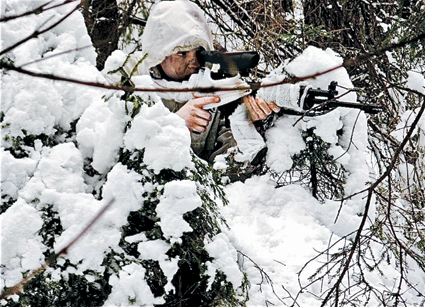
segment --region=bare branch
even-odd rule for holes
[[[403,140],[395,152],[392,161],[387,169],[383,175],[379,178],[369,187],[368,192],[366,204],[363,213],[363,217],[356,234],[351,251],[343,269],[338,279],[328,293],[321,305],[324,306],[330,299],[333,293],[338,291],[343,279],[347,273],[351,262],[355,253],[356,249],[359,245],[361,234],[363,230],[367,220],[369,211],[371,205],[372,197],[374,191],[384,179],[390,176],[390,172],[394,169],[396,162],[408,141],[410,140],[412,135],[425,111],[425,103],[423,103],[419,111],[408,132]],[[420,93],[425,101],[425,95]]]
[[[18,67],[22,68],[22,67],[30,65],[56,57],[67,54],[71,52],[74,52],[90,48],[92,48],[92,45],[87,45],[89,46],[80,47],[53,54],[54,55],[46,56],[45,57],[26,63],[22,64]]]
[[[52,0],[48,2],[47,2],[32,10],[18,15],[8,16],[0,18],[0,22],[6,22],[11,20],[16,19],[30,15],[35,14],[39,14],[46,11],[57,8],[59,7],[75,1],[77,0],[67,0],[60,4],[59,4],[46,8],[44,7],[46,6],[53,2],[53,0]]]
[[[80,5],[79,3],[78,5],[62,18],[55,23],[41,31],[37,30],[35,30],[32,34],[18,42],[0,52],[0,56],[12,50],[25,42],[37,37],[42,34],[52,29],[61,23],[66,19],[72,14],[79,9]]]

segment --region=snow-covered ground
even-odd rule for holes
[[[83,272],[86,268],[101,271],[104,252],[110,247],[119,250],[120,229],[130,211],[136,210],[144,192],[152,191],[155,186],[140,183],[140,175],[115,162],[119,147],[145,149],[145,163],[156,172],[168,167],[177,171],[193,167],[190,155],[190,137],[183,121],[163,107],[155,94],[150,99],[157,102],[153,107],[144,106],[128,131],[124,134],[124,125],[130,119],[118,94],[85,86],[31,77],[8,71],[1,78],[1,110],[5,114],[2,122],[1,181],[2,194],[18,200],[1,215],[1,264],[0,288],[13,285],[21,279],[22,272],[38,268],[44,261],[42,240],[38,232],[43,223],[40,210],[44,204],[54,204],[59,213],[64,231],[56,240],[56,251],[73,239],[112,196],[117,200],[96,225],[71,248],[67,257],[75,263],[83,259],[76,272]],[[207,244],[207,249],[217,260],[212,266],[224,271],[233,283],[239,283],[242,277],[238,266],[247,272],[251,285],[247,307],[290,305],[296,295],[299,306],[316,306],[320,303],[316,296],[332,285],[334,281],[309,285],[309,278],[326,258],[326,254],[309,261],[343,237],[351,238],[359,226],[366,201],[364,193],[354,197],[341,207],[339,202],[330,200],[320,203],[298,184],[277,188],[269,175],[252,177],[244,183],[238,182],[224,186],[230,204],[218,206],[229,227]],[[310,127],[316,127],[315,133],[332,146],[329,150],[349,172],[345,188],[347,195],[363,190],[373,171],[368,163],[366,115],[355,110],[338,109],[326,115],[297,122],[298,117],[284,116],[267,133],[268,154],[267,163],[277,172],[288,170],[292,164],[291,156],[306,147],[300,132]],[[82,14],[77,12],[54,29],[17,47],[8,54],[17,66],[28,63],[26,69],[84,80],[106,82],[95,66],[95,53],[93,47],[44,59],[61,52],[90,45]],[[195,184],[189,181],[177,181],[166,184],[163,197],[157,209],[165,235],[176,241],[189,226],[180,216],[200,205]],[[120,278],[110,279],[114,289],[107,306],[126,304],[127,296],[145,298],[141,304],[161,303],[161,298],[153,298],[146,284],[140,283],[145,273],[141,267],[129,264]],[[66,14],[77,3],[72,3],[39,15],[32,15],[2,24],[1,41],[2,49],[29,35],[44,22],[52,23]],[[286,66],[288,72],[301,76],[319,72],[342,63],[342,59],[332,51],[310,47],[300,56]],[[168,247],[163,243],[156,243],[140,237],[132,239],[142,242],[138,248],[146,259],[158,259],[167,277],[176,272],[176,260],[168,261],[164,254]],[[11,148],[11,138],[24,138],[23,130],[29,135],[51,135],[56,132],[58,145],[47,147],[38,139],[32,147],[23,148],[29,155],[16,160],[5,148]],[[392,289],[399,275],[393,260],[381,268],[385,273],[369,272],[368,280],[378,289]],[[97,200],[91,192],[96,188],[84,173],[84,158],[93,158],[91,166],[101,174],[108,174],[102,181],[104,202]],[[340,85],[351,87],[351,82],[344,68],[308,81],[315,87],[326,88],[330,81],[337,80]],[[2,0],[1,14],[19,14],[39,6],[41,1]],[[420,290],[425,284],[424,273],[412,263],[409,278]],[[421,90],[425,82],[423,76],[411,72],[408,86]],[[406,290],[405,297],[410,307],[419,304],[413,291]],[[66,133],[78,118],[76,136],[67,137]],[[335,252],[347,243],[343,240],[331,248]],[[345,101],[356,101],[355,93],[344,96]],[[149,80],[141,78],[137,86],[149,86]],[[373,205],[368,215],[372,220],[375,214]],[[369,306],[379,306],[373,297]],[[336,131],[342,128],[345,133],[340,137]],[[105,103],[104,95],[111,96]]]

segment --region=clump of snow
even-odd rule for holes
[[[34,172],[37,164],[37,160],[29,158],[15,159],[9,152],[4,150],[4,148],[1,148],[1,163],[2,169],[12,169],[13,167],[14,172],[3,172],[1,179],[1,186],[2,194],[7,195],[12,198],[17,199],[18,193],[25,185]]]
[[[127,56],[123,51],[119,50],[116,50],[112,52],[112,53],[106,60],[104,66],[104,71],[108,72],[116,70],[122,66],[125,61],[127,57]]]
[[[406,86],[410,88],[425,94],[425,77],[421,74],[417,72],[411,71],[408,72],[408,77]]]
[[[127,149],[145,149],[144,158],[144,162],[158,174],[162,169],[167,168],[179,171],[186,167],[192,168],[190,149],[191,140],[189,132],[183,119],[168,110],[163,104],[157,104],[151,107],[143,106],[138,114],[134,119],[131,127],[124,137],[124,141]]]
[[[85,157],[92,157],[93,161],[91,164],[99,173],[104,173],[116,163],[115,159],[119,149],[123,143],[124,128],[127,119],[125,113],[124,104],[114,95],[106,104],[99,96],[98,99],[92,101],[91,105],[85,110],[77,124],[77,140],[81,151]]]
[[[293,126],[298,119],[293,117],[283,117],[274,124],[274,127],[266,132],[266,137],[268,146],[267,163],[272,169],[278,172],[283,172],[289,170],[292,166],[293,162],[291,157],[305,148],[305,144],[302,138],[300,125]]]
[[[167,183],[164,187],[164,193],[160,200],[160,202],[157,206],[157,213],[161,220],[159,223],[163,232],[165,237],[170,239],[172,243],[177,242],[181,242],[180,238],[184,232],[193,230],[183,218],[182,215],[187,212],[192,211],[203,204],[196,191],[197,189],[196,185],[193,181],[185,180],[183,181],[174,181]]]
[[[115,71],[121,67],[126,60],[127,56],[123,51],[119,50],[116,50],[112,52],[112,53],[107,59],[104,65],[103,73],[106,79],[112,84],[117,84],[121,81],[121,77],[122,75],[118,73],[109,73]]]
[[[140,203],[144,200],[143,193],[151,190],[151,187],[141,184],[142,176],[134,171],[130,170],[125,166],[118,162],[108,174],[107,180],[103,187],[103,195],[105,199],[114,199],[115,201],[114,205],[106,212],[106,216],[110,215],[111,220],[115,220],[116,226],[121,225],[124,223],[129,212],[139,209]]]
[[[10,129],[14,132],[13,136],[23,136],[23,133],[17,132],[24,128],[28,133],[37,135],[43,133],[48,134],[53,134],[55,130],[54,126],[58,124],[58,122],[62,115],[62,109],[63,105],[60,94],[55,88],[48,88],[51,90],[41,91],[38,89],[45,87],[45,81],[40,79],[33,80],[28,77],[23,77],[23,82],[32,85],[28,88],[22,89],[14,95],[12,101],[9,100],[12,104],[10,108],[6,109],[5,115],[10,125]],[[7,77],[3,86],[7,87],[12,82],[17,82],[17,80],[12,80]]]
[[[174,287],[171,282],[178,269],[179,269],[178,264],[179,258],[169,258],[166,254],[170,247],[170,245],[161,240],[157,240],[153,241],[147,241],[139,243],[138,248],[138,252],[140,252],[139,259],[151,259],[159,262],[159,264],[163,272],[167,279],[167,283],[164,287],[166,291],[170,291],[174,289]]]
[[[394,131],[390,134],[398,140],[398,141],[402,141],[406,136],[411,127],[413,122],[417,116],[417,114],[419,107],[414,110],[408,110],[404,112],[401,116],[401,120]],[[409,71],[407,80],[406,85],[409,88],[417,91],[421,93],[425,94],[425,76],[417,72],[413,71]],[[415,133],[417,133],[422,136],[425,131],[425,118],[423,117],[418,120],[417,129]],[[420,136],[417,143],[421,146],[425,146],[425,138]],[[406,174],[413,171],[412,166],[410,170],[406,170]],[[409,167],[406,165],[407,169]],[[405,178],[410,178],[409,176]]]
[[[59,192],[78,193],[84,193],[86,189],[86,186],[82,177],[83,173],[83,160],[80,152],[73,143],[63,143],[65,144],[60,144],[50,149],[43,150],[41,158],[37,167],[37,171],[34,176],[35,178],[39,174],[43,183],[45,184],[45,188],[55,190]]]
[[[46,249],[41,242],[41,237],[36,234],[42,225],[42,221],[38,213],[33,207],[29,205],[22,199],[18,199],[16,203],[4,213],[0,216],[1,238],[1,259],[2,263],[0,283],[1,290],[4,286],[9,287],[13,286],[21,280],[23,271],[32,270],[36,269],[41,266],[44,256],[42,253]]]
[[[64,230],[60,237],[56,238],[55,251],[58,252],[62,249],[81,233],[81,232],[92,220],[98,213],[106,203],[97,201],[89,194],[60,194],[54,204],[58,210]],[[120,229],[111,225],[100,227],[103,223],[97,223],[74,245],[69,250],[65,257],[75,263],[81,262],[77,269],[72,271],[71,273],[81,274],[88,269],[103,271],[101,264],[104,257],[105,251],[108,251],[110,247],[117,247],[121,236]]]
[[[405,138],[411,126],[417,115],[416,114],[417,110],[408,110],[401,115],[401,120],[400,122],[391,134],[394,137],[398,140],[401,141]],[[425,118],[420,118],[418,124],[418,128],[422,130],[423,131],[425,131]],[[425,145],[425,140],[422,139],[419,141],[421,145]]]
[[[139,302],[143,302],[141,306],[151,306],[164,303],[163,297],[154,297],[147,283],[144,279],[145,274],[145,270],[140,264],[132,263],[123,267],[118,276],[112,275],[110,278],[110,284],[112,287],[112,292],[103,306],[126,306],[133,305],[128,301],[131,299]]]
[[[60,216],[63,217],[62,224],[64,231],[57,241],[55,248],[58,252],[61,249],[80,233],[82,230],[98,213],[110,200],[114,200],[111,206],[102,216],[98,222],[91,227],[89,232],[78,241],[78,243],[69,250],[67,257],[75,262],[82,261],[78,272],[82,272],[86,269],[94,269],[103,272],[102,263],[105,253],[111,248],[117,251],[121,251],[119,244],[121,237],[121,227],[126,224],[128,214],[132,211],[139,209],[140,203],[144,199],[142,195],[145,190],[143,186],[140,182],[141,175],[129,170],[124,166],[118,163],[108,174],[106,182],[103,186],[103,192],[105,201],[99,201],[89,194],[63,194],[59,196],[55,203],[57,205]]]
[[[210,288],[213,281],[213,277],[217,269],[222,272],[226,275],[228,281],[232,283],[234,288],[236,288],[240,286],[244,277],[242,272],[236,261],[234,260],[238,258],[237,252],[235,248],[231,243],[227,235],[221,233],[216,236],[210,241],[205,242],[205,247],[209,254],[209,255],[215,259],[212,263],[208,263],[208,269],[207,273],[210,277],[209,282],[209,286]]]

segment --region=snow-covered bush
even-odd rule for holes
[[[236,263],[236,250],[219,235],[222,227],[227,227],[217,208],[227,203],[222,186],[215,178],[209,166],[191,153],[189,133],[182,119],[167,110],[156,95],[125,95],[121,92],[98,90],[86,86],[35,78],[11,71],[4,71],[2,77],[2,201],[0,218],[2,230],[2,264],[1,275],[2,303],[8,306],[151,306],[183,301],[185,306],[214,305],[235,306],[246,299],[248,282]],[[42,73],[51,73],[79,80],[105,81],[95,67],[94,48],[77,49],[90,44],[81,14],[76,12],[52,30],[18,46],[5,55],[1,60]],[[42,13],[11,20],[2,27],[2,46],[8,46],[47,23],[53,23],[66,15],[77,4],[71,3]],[[6,1],[1,15],[12,16],[36,9],[38,2]],[[85,234],[71,246],[67,246],[111,199],[114,203]],[[49,266],[25,283],[22,293],[11,288],[32,271],[41,267],[45,262]],[[64,247],[67,253],[55,258]],[[148,80],[141,79],[142,85],[149,86]]]
[[[191,154],[189,146],[189,135],[180,118],[165,109],[154,94],[132,94],[97,89],[81,85],[32,77],[3,69],[1,81],[2,166],[0,219],[2,252],[0,284],[3,305],[10,306],[185,306],[289,306],[319,306],[326,297],[332,305],[352,304],[375,306],[402,303],[408,306],[420,306],[424,300],[423,188],[423,152],[424,120],[419,121],[411,140],[422,147],[407,147],[404,163],[398,163],[397,174],[368,194],[370,185],[382,171],[369,164],[367,126],[373,119],[358,111],[340,108],[324,116],[313,118],[281,116],[266,133],[268,151],[266,162],[274,177],[270,173],[222,186],[219,173]],[[90,44],[82,16],[76,12],[50,31],[40,34],[2,55],[0,64],[20,66],[36,73],[51,73],[84,81],[105,81],[95,67],[96,55],[93,48],[80,48]],[[71,3],[2,23],[2,49],[63,18],[77,3]],[[332,50],[307,47],[298,57],[282,66],[287,73],[298,76],[313,74],[340,65],[343,59]],[[411,94],[417,109],[401,108],[402,113],[381,125],[385,128],[398,127],[389,135],[382,134],[387,143],[372,144],[378,153],[387,144],[403,141],[421,107],[416,95]],[[341,181],[320,195],[315,195],[309,171],[311,166],[317,169],[329,166],[330,173],[341,172]],[[349,90],[353,86],[346,70],[342,68],[308,81],[311,85],[325,89],[333,79]],[[37,8],[40,2],[9,0],[2,2],[1,16],[18,15]],[[412,70],[407,76],[407,86],[423,93],[424,77]],[[112,204],[94,225],[70,247],[65,248],[112,199]],[[50,264],[20,289],[9,289],[44,263]],[[141,87],[150,88],[150,80],[143,77],[131,80]],[[343,100],[355,102],[355,94],[351,91]],[[284,186],[280,186],[281,174],[288,175]],[[67,253],[55,258],[64,247]],[[332,198],[347,197],[342,202]],[[380,166],[389,161],[377,161]]]

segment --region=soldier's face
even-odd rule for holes
[[[182,80],[188,78],[192,74],[198,72],[200,65],[197,57],[196,50],[187,51],[179,52],[168,57],[160,64],[163,70],[167,75],[169,77],[176,80]]]

